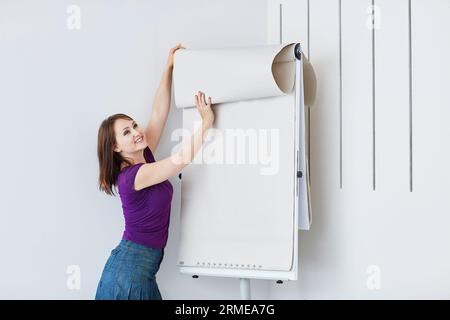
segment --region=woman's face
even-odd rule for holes
[[[114,124],[114,128],[116,140],[117,143],[115,147],[114,151],[121,153],[127,154],[131,154],[144,149],[147,147],[147,143],[145,135],[144,130],[139,127],[137,123],[133,120],[117,119]]]

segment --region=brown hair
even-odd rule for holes
[[[126,158],[122,157],[119,153],[114,151],[116,141],[114,129],[114,124],[117,119],[134,120],[126,114],[119,113],[108,117],[101,124],[98,131],[98,137],[97,152],[99,163],[99,189],[109,195],[115,195],[114,193],[113,186],[117,185],[117,179],[121,169],[122,161],[132,166],[132,163]]]

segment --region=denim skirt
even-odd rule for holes
[[[164,255],[164,249],[153,248],[138,244],[128,240],[122,239],[117,247],[113,249],[104,267],[97,289],[95,299],[98,300],[162,300],[162,298],[156,280],[156,274],[159,269],[161,263]]]

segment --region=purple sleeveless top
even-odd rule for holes
[[[134,183],[137,172],[144,163],[138,163],[122,169],[118,177],[117,185],[121,200],[125,222],[125,229],[123,235],[123,239],[132,241],[139,244],[160,249],[165,247],[167,242],[170,217],[171,203],[173,192],[172,184],[167,180],[162,182],[145,188],[138,191],[134,191]],[[149,147],[144,148],[144,157],[147,163],[155,162],[154,157]]]

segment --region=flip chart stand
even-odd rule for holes
[[[251,294],[250,279],[246,278],[240,278],[240,294],[241,300],[250,300],[251,298]],[[297,43],[294,48],[294,53],[297,60],[297,63],[302,63],[301,59],[302,57],[302,51],[300,43]],[[297,171],[296,175],[298,179],[303,177],[302,171]],[[275,283],[280,284],[284,283],[280,279]],[[296,82],[296,87],[300,84]]]
[[[298,91],[301,81],[298,80],[303,78],[302,57],[302,51],[300,43],[297,43],[294,48],[294,54],[296,61],[296,70],[295,93],[297,98],[296,101],[296,108],[299,107],[296,111],[297,126],[301,126],[300,121],[300,117],[304,117],[303,94],[303,88]],[[250,278],[243,278],[239,277],[240,285],[240,300],[251,300],[251,287]],[[300,151],[300,147],[298,151],[297,149],[296,169],[294,173],[297,180],[296,189],[298,196],[299,192],[300,184],[301,179],[305,177],[304,169],[301,163],[299,155]],[[299,144],[303,137],[300,133],[295,142]],[[296,202],[295,212],[299,213],[299,209],[298,207],[300,199]],[[198,279],[199,275],[194,273],[191,278]],[[277,280],[276,283],[279,284],[283,284],[283,280]],[[178,176],[181,181],[182,175],[180,172]],[[296,134],[300,131],[299,127],[296,130]],[[298,228],[298,224],[293,227]]]
[[[240,294],[241,300],[250,300],[251,298],[251,292],[250,283],[250,279],[246,278],[240,278]]]

